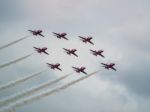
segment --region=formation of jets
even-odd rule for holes
[[[95,56],[99,56],[103,58],[105,58],[105,56],[103,54],[104,51],[102,50],[91,50],[90,48],[90,52]],[[105,64],[107,63],[100,63],[103,65],[101,66],[108,70],[112,69],[112,70],[116,71],[115,64],[113,63]],[[77,57],[79,56],[76,53],[77,49],[71,49],[63,48],[64,52],[69,55],[73,55]],[[90,43],[90,44],[94,45],[94,43],[92,41],[93,38],[91,37],[86,37],[78,36],[82,42],[86,43]],[[87,73],[85,71],[86,67],[72,67],[74,71],[78,73],[82,73],[86,75]],[[69,40],[66,36],[67,36],[67,33],[58,33],[52,32],[54,35],[55,36],[59,39],[64,38],[62,39]],[[37,52],[41,54],[42,53],[49,55],[49,54],[46,50],[48,49],[45,47],[40,48],[36,47],[33,47]],[[49,67],[52,69],[56,69],[62,71],[62,69],[58,67],[60,67],[60,64],[58,63],[54,64],[46,63],[48,66]],[[37,36],[40,35],[38,36],[44,37],[43,33],[42,35],[42,30],[27,30],[30,31],[33,35]]]

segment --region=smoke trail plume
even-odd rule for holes
[[[56,83],[66,78],[72,74],[74,73],[71,73],[66,75],[56,79],[52,81],[49,81],[38,86],[31,88],[28,89],[18,93],[19,94],[16,94],[5,99],[1,100],[0,101],[0,105],[1,107],[5,105],[5,106],[12,102],[13,102],[23,97],[28,96],[34,93],[35,93],[35,92],[47,87]]]
[[[0,87],[0,91],[5,90],[3,89],[7,89],[21,83],[34,77],[37,76],[45,71],[44,69],[44,71],[40,71],[40,72],[33,73],[24,77],[18,79],[10,82],[1,86]]]
[[[0,50],[4,49],[19,42],[23,40],[28,38],[29,37],[31,36],[24,36],[26,37],[22,37],[22,38],[9,43],[0,47]]]
[[[92,76],[99,72],[99,70],[90,74],[80,78],[76,80],[66,84],[60,87],[58,87],[52,90],[48,90],[47,92],[40,93],[34,96],[26,98],[26,99],[19,101],[16,102],[10,105],[8,106],[10,107],[6,107],[1,110],[0,111],[1,112],[6,112],[4,111],[10,112],[11,109],[16,109],[16,108],[32,102],[38,100],[42,98],[53,94],[54,93],[58,92],[67,88],[77,83],[90,77],[91,76]]]
[[[34,55],[32,54],[34,53],[30,54],[17,59],[4,64],[0,65],[0,69],[4,68],[8,66],[19,62],[31,56],[32,55]]]

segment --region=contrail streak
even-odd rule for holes
[[[1,86],[0,87],[0,91],[4,90],[5,89],[9,89],[7,88],[14,87],[16,85],[26,81],[27,80],[28,80],[34,77],[39,75],[45,71],[47,70],[44,70],[39,72],[33,73],[31,74],[23,77],[10,82],[8,82],[8,83]]]
[[[26,37],[22,37],[22,38],[9,43],[0,47],[0,50],[4,49],[19,42],[31,36],[24,36]]]
[[[66,78],[72,74],[74,73],[71,73],[66,75],[51,81],[49,81],[38,86],[31,88],[30,88],[19,93],[14,95],[2,100],[0,100],[0,106],[5,106],[9,104],[10,103],[22,98],[23,97],[28,96],[36,92],[37,91],[38,91],[52,85]]]
[[[58,92],[67,88],[77,83],[90,77],[91,76],[92,76],[99,72],[99,70],[90,74],[80,78],[76,80],[66,84],[60,87],[58,87],[52,90],[49,90],[46,92],[41,93],[31,97],[29,97],[23,100],[19,101],[17,101],[17,102],[10,105],[8,106],[10,107],[6,107],[0,110],[0,112],[7,112],[5,111],[9,112],[13,109],[17,109],[16,108],[32,102],[38,100],[42,98],[53,94],[54,93]]]
[[[23,60],[31,56],[32,55],[34,54],[32,53],[30,54],[17,59],[4,64],[0,65],[0,69],[4,68],[10,65],[14,64]]]

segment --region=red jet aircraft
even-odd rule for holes
[[[94,50],[90,50],[93,55],[98,56],[98,55],[104,58],[104,55],[101,54],[105,51],[101,50],[96,50],[98,51]]]
[[[81,68],[76,67],[72,67],[74,70],[75,71],[78,73],[83,72],[81,73],[87,74],[84,70],[87,68],[83,67],[79,67]]]
[[[44,31],[40,30],[27,30],[30,31],[33,35],[37,36],[38,35],[44,37],[44,35],[42,35],[42,32]]]
[[[77,57],[78,57],[78,55],[74,53],[78,50],[74,49],[69,49],[63,48],[68,55],[74,54],[73,55]]]
[[[87,43],[87,42],[93,45],[95,44],[90,40],[94,39],[91,37],[86,37],[78,36],[81,40],[82,42]]]
[[[116,68],[114,68],[115,64],[113,63],[108,64],[102,63],[100,63],[104,66],[102,67],[106,67],[104,68],[110,70],[108,69],[112,69],[116,71]]]
[[[52,32],[56,37],[60,39],[63,38],[63,39],[68,40],[68,38],[64,37],[68,34],[66,33],[58,33]]]
[[[59,68],[60,64],[59,63],[53,64],[46,63],[48,66],[49,67],[52,69],[57,69],[61,71],[63,70]]]
[[[47,48],[45,47],[41,48],[33,47],[37,52],[41,54],[42,53],[44,53],[48,55],[50,54],[46,52]]]

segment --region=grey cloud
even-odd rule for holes
[[[16,2],[19,0],[11,0],[13,1],[5,0],[1,0],[0,3],[0,12],[1,16],[0,14],[1,20],[0,22],[3,22],[8,21],[6,22],[12,21],[16,19],[17,19],[21,18],[21,14],[19,9],[18,11],[19,7],[19,4]]]
[[[20,56],[26,54],[33,52],[32,46],[41,46],[45,45],[44,42],[48,42],[45,44],[50,46],[52,51],[54,47],[51,42],[62,42],[58,41],[52,41],[53,38],[50,31],[64,31],[69,33],[69,39],[75,39],[76,35],[92,35],[96,44],[93,48],[104,48],[107,58],[103,60],[95,58],[89,58],[93,59],[92,64],[94,65],[101,66],[95,62],[99,63],[103,61],[107,62],[112,61],[116,62],[117,66],[117,72],[102,70],[100,76],[100,82],[107,82],[112,83],[107,87],[106,83],[95,83],[90,79],[82,84],[61,92],[32,104],[23,107],[17,110],[19,112],[23,112],[28,110],[28,112],[41,111],[66,112],[81,111],[92,112],[90,111],[99,112],[109,112],[107,111],[116,112],[149,112],[150,108],[149,109],[150,99],[149,101],[150,92],[148,87],[150,78],[149,75],[149,55],[150,57],[149,46],[149,0],[129,0],[123,1],[117,0],[111,1],[113,0],[80,0],[74,1],[66,0],[62,1],[56,0],[58,1],[45,0],[47,1],[26,0],[22,1],[16,0],[12,1],[4,0],[0,2],[1,8],[0,13],[2,13],[1,19],[2,18],[0,27],[1,31],[0,43],[3,44],[12,41],[28,34],[24,29],[27,30],[30,28],[44,28],[46,34],[48,39],[44,41],[38,38],[31,37],[31,38],[11,47],[11,48],[0,52],[0,63],[4,62]],[[4,70],[0,71],[1,76],[0,81],[1,84],[16,78],[23,74],[27,74],[46,67],[45,63],[48,59],[45,60],[46,56],[41,56],[37,55],[32,57],[28,60]],[[54,74],[50,72],[43,74],[43,76],[24,84],[10,90],[2,92],[0,98],[5,97],[23,89],[27,88],[43,82],[47,79],[56,78]],[[127,89],[123,91],[119,89],[125,88]],[[100,92],[98,87],[103,88]],[[115,88],[116,85],[120,87]]]

